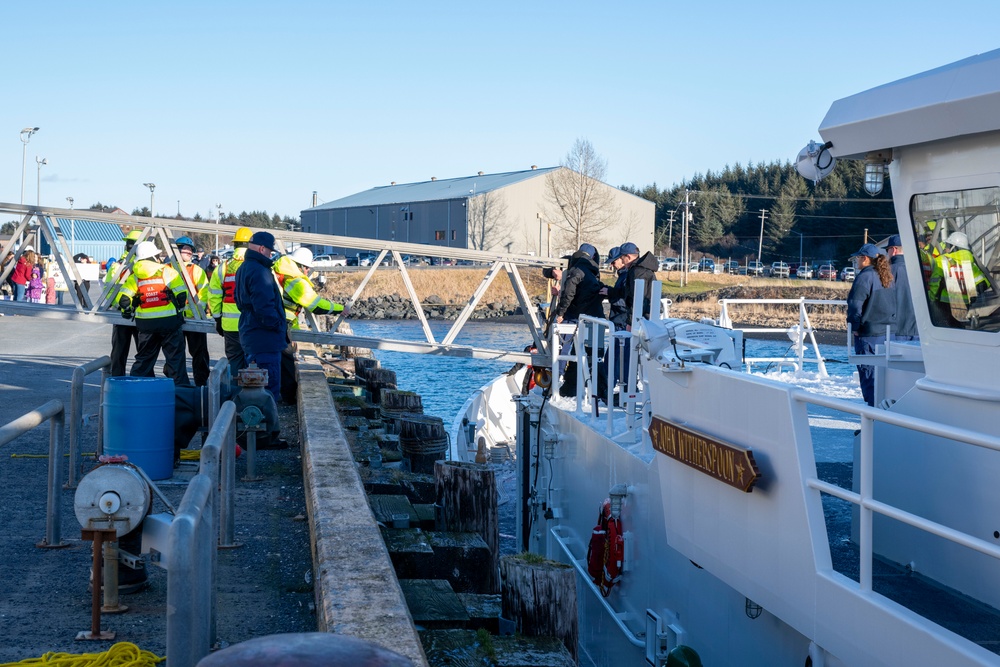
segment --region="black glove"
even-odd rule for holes
[[[219,318],[214,319],[215,324],[215,328],[219,336],[224,336],[225,334],[222,324],[222,320],[220,316]]]
[[[132,304],[132,300],[128,297],[123,295],[119,297],[118,306],[121,311],[121,316],[125,319],[132,319],[135,314],[135,310]]]
[[[184,310],[187,302],[187,292],[182,292],[178,294],[172,292],[168,292],[171,301],[175,307],[179,312]]]

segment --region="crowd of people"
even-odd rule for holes
[[[124,237],[125,251],[119,259],[110,260],[104,282],[118,286],[112,302],[124,319],[133,320],[136,326],[114,325],[112,337],[111,376],[123,376],[134,340],[137,351],[129,375],[137,377],[153,377],[155,363],[162,351],[165,360],[163,373],[178,385],[205,386],[211,371],[206,333],[182,330],[185,319],[195,317],[197,311],[213,319],[217,333],[225,339],[225,353],[234,374],[252,363],[268,371],[267,389],[278,403],[295,401],[294,351],[287,331],[297,327],[300,313],[304,310],[319,314],[343,311],[343,307],[319,296],[307,275],[313,255],[306,247],[275,259],[273,234],[241,227],[235,232],[233,257],[218,261],[210,260],[205,266],[195,261],[195,242],[187,236],[176,239],[180,272],[160,259],[162,252],[152,240],[141,240],[141,231],[130,232]],[[192,379],[187,372],[187,356],[191,356]]]
[[[601,257],[596,247],[589,243],[583,243],[576,252],[563,258],[567,260],[566,271],[556,268],[543,272],[553,283],[551,290],[554,304],[550,309],[545,334],[553,324],[576,323],[581,316],[610,319],[617,331],[631,331],[634,315],[636,280],[644,280],[642,316],[649,317],[652,287],[659,261],[651,252],[641,253],[637,245],[630,241],[609,250],[607,265],[617,274],[615,284],[609,288],[600,278]],[[568,362],[560,368],[562,379],[559,393],[564,396],[576,395],[577,387],[576,362]],[[562,355],[573,354],[574,336],[569,334],[562,336]],[[628,366],[627,354],[615,356],[615,377],[621,379],[621,369]],[[597,393],[603,400],[608,401],[608,389],[605,385],[606,373],[600,372]],[[604,347],[605,341],[598,338],[585,341],[587,349]],[[604,300],[610,303],[609,313],[605,313]]]

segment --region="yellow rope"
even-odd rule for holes
[[[14,663],[2,663],[0,667],[21,667],[31,665],[48,665],[58,667],[148,667],[164,661],[166,657],[158,657],[152,652],[140,649],[134,644],[127,642],[115,643],[108,651],[101,653],[74,654],[49,652],[38,658],[32,658]]]
[[[182,449],[180,452],[180,460],[187,461],[195,461],[200,459],[201,449]]]

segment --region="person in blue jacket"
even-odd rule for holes
[[[890,263],[884,251],[872,244],[866,243],[852,257],[855,261],[857,274],[847,298],[847,322],[851,327],[856,354],[874,354],[876,346],[886,340],[886,326],[894,327],[896,314],[895,293],[891,288],[893,279]],[[874,365],[858,365],[859,382],[865,402],[870,406],[874,406]]]
[[[289,343],[286,325],[286,318],[280,289],[272,274],[274,236],[268,232],[258,231],[251,236],[243,263],[236,272],[235,300],[240,312],[238,328],[240,343],[244,350],[248,363],[253,362],[268,372],[267,389],[277,403],[280,399],[281,353]]]
[[[912,299],[906,277],[906,271],[901,238],[897,233],[888,238],[886,251],[890,261],[890,265],[893,276],[893,289],[895,293],[896,312],[895,325],[892,330],[893,339],[901,341],[919,341],[919,333],[917,327]]]

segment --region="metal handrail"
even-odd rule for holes
[[[82,454],[80,446],[80,429],[83,418],[83,386],[86,376],[98,370],[102,371],[99,394],[96,455],[103,454],[103,403],[104,387],[111,361],[108,356],[103,356],[74,368],[71,385],[69,424],[69,441],[68,445],[69,463],[66,487],[72,489],[77,487],[77,474],[82,472]]]
[[[223,531],[226,488],[218,492],[220,475],[224,483],[235,460],[235,405],[228,400],[220,409],[218,416],[203,445],[199,471],[189,485],[170,525],[167,595],[167,626],[166,649],[172,667],[193,667],[207,654],[215,640],[216,620],[216,582],[217,561],[216,534],[224,544]],[[215,507],[220,507],[219,518],[216,517]]]
[[[601,593],[593,582],[589,574],[585,560],[577,558],[570,549],[564,538],[555,532],[563,526],[554,526],[549,532],[563,550],[571,563],[585,582],[597,601],[602,605],[608,614],[625,636],[626,640],[634,646],[641,647],[646,647],[645,639],[641,638],[624,624],[623,618],[626,614],[615,610]]]
[[[874,499],[873,459],[874,455],[874,424],[877,422],[990,450],[1000,452],[1000,438],[978,432],[909,415],[904,415],[796,389],[790,391],[791,400],[857,415],[861,420],[859,457],[858,461],[859,493],[851,492],[813,477],[805,479],[806,486],[819,492],[829,494],[857,506],[860,510],[858,539],[860,557],[859,588],[867,592],[872,590],[873,563],[873,514],[877,513],[904,523],[918,529],[1000,560],[1000,548],[962,531],[953,529],[936,522]]]
[[[59,492],[61,488],[61,465],[65,424],[65,412],[63,402],[54,399],[10,422],[0,428],[0,447],[33,429],[46,421],[50,421],[50,436],[48,460],[46,528],[46,537],[36,546],[53,548],[67,546],[61,540],[61,508],[59,500]]]
[[[729,311],[729,306],[733,304],[779,304],[789,305],[796,304],[799,308],[799,341],[797,347],[796,362],[797,374],[802,371],[805,363],[815,363],[821,377],[827,377],[826,367],[815,336],[815,332],[810,320],[807,306],[814,305],[846,306],[846,300],[833,300],[807,299],[803,297],[796,299],[719,299],[720,313],[718,325],[732,330],[733,324]],[[745,333],[782,333],[787,332],[789,328],[759,327],[746,327],[740,329]],[[779,359],[767,358],[749,358],[744,360],[748,367],[757,362],[761,363],[765,362],[784,361]],[[815,354],[815,358],[811,359],[805,357],[805,343],[804,339],[807,334],[810,340],[809,344]]]

